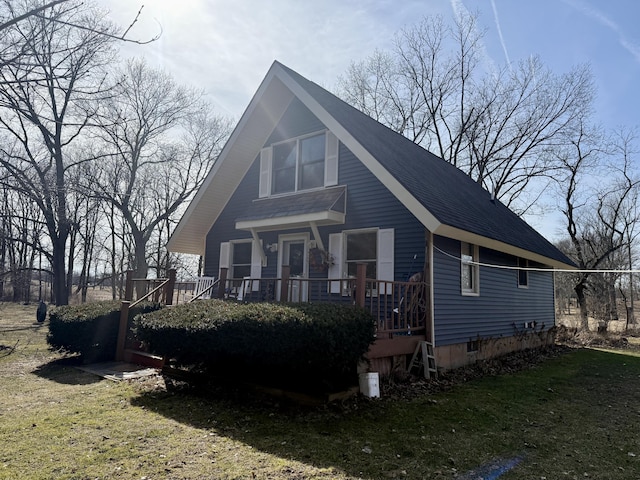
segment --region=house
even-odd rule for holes
[[[571,261],[526,223],[458,169],[340,100],[334,95],[278,62],[274,62],[236,127],[213,168],[177,226],[167,246],[172,251],[203,255],[205,276],[224,277],[226,293],[244,299],[310,301],[350,301],[355,292],[353,280],[359,267],[366,275],[366,294],[361,288],[361,296],[380,318],[380,334],[370,353],[373,369],[385,373],[414,350],[420,338],[432,342],[439,367],[453,368],[482,358],[551,341],[550,329],[555,325],[553,268],[572,268]]]

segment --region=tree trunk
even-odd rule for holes
[[[135,257],[134,260],[134,278],[139,279],[143,279],[147,277],[148,270],[148,266],[146,258],[146,243],[142,234],[136,231],[133,235]],[[138,299],[145,294],[145,285],[141,282],[136,283],[136,293]]]
[[[52,263],[53,283],[53,293],[54,301],[56,306],[65,305],[69,304],[69,289],[67,283],[65,256],[66,238],[59,237],[54,239],[53,246],[53,259]]]
[[[583,283],[578,283],[574,289],[576,293],[580,314],[580,320],[581,324],[580,329],[587,331],[589,330],[588,315],[588,311],[585,293],[586,287]]]
[[[615,286],[615,282],[613,278],[609,278],[607,284],[608,288],[609,304],[609,321],[618,321],[619,319],[617,305],[617,298]]]

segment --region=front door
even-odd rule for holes
[[[301,279],[308,279],[308,254],[309,234],[292,234],[279,236],[279,251],[278,276],[282,279],[282,265],[289,265],[289,300],[293,302],[307,301],[308,286],[308,282]],[[278,287],[278,300],[282,288]]]

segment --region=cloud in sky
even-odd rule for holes
[[[486,44],[482,38],[478,43],[480,58],[484,60],[485,67],[488,71],[495,75],[499,70],[493,58],[489,53],[486,47]],[[459,21],[463,18],[472,16],[472,14],[465,5],[462,0],[450,0],[450,4],[455,18]],[[481,33],[476,24],[474,34],[480,35]]]
[[[503,35],[501,27],[498,13],[496,5],[495,0],[491,0],[491,4],[495,22],[496,28],[499,38],[505,57],[508,66],[511,68],[511,62],[505,41]]]
[[[155,64],[161,65],[173,74],[179,82],[206,86],[207,91],[214,93],[213,101],[225,112],[237,117],[248,102],[273,60],[278,60],[325,87],[332,88],[339,74],[345,72],[351,62],[364,58],[376,48],[385,48],[390,45],[394,34],[399,28],[416,21],[416,12],[433,13],[442,12],[443,0],[411,0],[398,3],[392,0],[330,0],[319,2],[304,2],[285,0],[274,0],[267,2],[260,0],[156,0],[146,3],[136,31],[140,36],[144,32],[156,32],[160,22],[164,33],[159,41],[145,47],[125,46],[130,55],[144,55]],[[130,0],[105,0],[117,22],[126,25],[140,6]]]
[[[620,26],[614,21],[602,12],[595,8],[580,0],[563,0],[564,3],[579,11],[582,14],[595,20],[602,25],[613,31],[617,35],[620,45],[631,54],[638,63],[640,63],[640,45],[630,40]]]

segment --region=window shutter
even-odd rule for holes
[[[262,241],[258,242],[255,240],[252,241],[251,268],[251,279],[260,279],[262,272],[262,257],[261,253],[262,247]],[[252,284],[252,291],[258,291],[260,282],[254,281]]]
[[[334,134],[329,131],[326,132],[325,159],[325,186],[333,186],[338,184],[338,167],[339,145],[338,139]]]
[[[378,240],[377,244],[378,248],[377,255],[377,272],[378,280],[390,281],[394,281],[394,229],[380,229],[378,232]],[[385,284],[387,286],[381,286],[380,290],[380,294],[392,294],[392,286]]]
[[[219,268],[230,268],[230,242],[222,242],[220,245],[220,249]]]
[[[259,196],[260,198],[269,196],[271,188],[272,152],[272,147],[268,147],[262,149],[260,153],[260,167],[259,190]]]
[[[333,262],[328,269],[328,278],[334,279],[338,278],[342,278],[343,237],[342,233],[329,234],[329,254],[333,257]],[[329,287],[330,293],[341,293],[341,281],[331,281]]]

